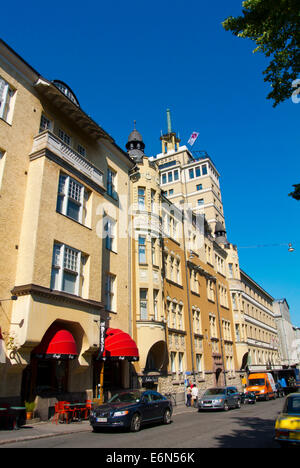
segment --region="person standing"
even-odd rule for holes
[[[187,392],[187,398],[186,405],[187,407],[191,407],[192,391],[191,387],[189,386],[188,385]]]
[[[198,395],[198,389],[196,385],[197,384],[195,384],[192,389],[192,396],[193,406],[196,407],[197,407]]]

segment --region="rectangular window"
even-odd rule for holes
[[[69,146],[71,145],[71,138],[66,132],[61,129],[58,130],[58,135],[61,140],[63,140],[63,142]]]
[[[176,371],[176,354],[175,352],[171,352],[171,372],[175,373]]]
[[[202,190],[203,186],[202,188],[202,184],[198,184],[196,187],[197,192],[198,191]]]
[[[117,249],[116,242],[116,221],[111,218],[106,217],[106,222],[104,227],[105,231],[105,245],[108,250],[115,251],[115,253]]]
[[[109,274],[106,276],[105,293],[105,304],[106,310],[112,311],[116,311],[116,303],[115,292],[116,276]]]
[[[1,118],[10,124],[12,121],[13,106],[14,104],[15,92],[5,80],[1,77],[0,78],[0,118]]]
[[[47,130],[51,130],[52,126],[52,124],[51,120],[47,118],[43,113],[41,116],[41,118],[39,132],[40,133]]]
[[[189,178],[192,179],[194,178],[194,169],[192,168],[193,169],[189,169]]]
[[[138,187],[138,209],[140,210],[144,210],[145,208],[145,188]]]
[[[117,199],[116,184],[116,172],[109,168],[107,170],[107,194],[111,196],[115,199]]]
[[[139,236],[138,241],[138,250],[139,260],[139,264],[146,264],[146,237],[144,236]]]
[[[168,182],[172,182],[173,180],[173,174],[174,173],[170,172],[168,174]]]
[[[80,155],[84,157],[86,157],[86,150],[82,145],[78,144],[77,146],[77,150]]]
[[[201,175],[201,170],[199,165],[198,167],[196,167],[195,171],[196,173],[196,177],[200,177]]]
[[[51,280],[50,288],[56,290],[62,291],[76,295],[82,295],[83,284],[84,280],[84,268],[86,264],[87,258],[83,253],[71,247],[64,244],[55,243],[53,249]]]
[[[152,265],[156,265],[157,264],[156,261],[156,238],[152,238],[151,241],[151,251],[152,261]]]
[[[59,180],[57,202],[57,206],[56,208],[58,212],[67,216],[73,219],[78,222],[85,224],[86,219],[86,204],[89,194],[81,184],[71,177],[61,173]]]
[[[147,300],[148,290],[146,289],[140,289],[140,319],[143,320],[147,320],[148,318],[148,313]]]
[[[162,174],[161,181],[162,184],[166,184],[167,182],[167,174],[165,173],[166,174]]]
[[[183,370],[183,354],[184,353],[180,352],[178,354],[178,368],[179,372],[181,372],[182,374]]]
[[[198,206],[201,205],[205,204],[204,203],[204,199],[198,199]]]
[[[169,191],[169,196],[172,196],[174,194],[174,190],[172,189],[170,190]]]
[[[206,165],[202,165],[202,174],[205,175],[207,174],[207,165],[205,164]]]
[[[196,356],[196,367],[198,372],[201,372],[202,370],[202,355],[198,354]]]
[[[175,182],[177,180],[179,180],[179,172],[180,171],[176,170],[174,172],[174,178]]]
[[[154,312],[154,316],[155,320],[158,320],[158,293],[159,291],[154,289],[153,292],[153,302]]]

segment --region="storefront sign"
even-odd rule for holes
[[[101,358],[105,348],[105,334],[106,330],[105,321],[101,321],[100,324],[100,328],[99,345],[99,352],[97,358],[98,359],[100,359]]]
[[[158,383],[158,376],[155,376],[151,375],[153,376],[149,375],[151,376],[143,376],[142,378],[142,382],[143,384],[150,383]]]

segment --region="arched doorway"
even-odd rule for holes
[[[168,362],[169,361],[168,356],[168,351],[166,342],[160,341],[153,344],[148,353],[145,367],[144,372],[167,372]]]

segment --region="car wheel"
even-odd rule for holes
[[[99,433],[100,432],[100,428],[96,426],[92,426],[94,434],[95,433]]]
[[[228,403],[226,401],[224,404],[224,411],[228,411],[229,409]]]
[[[170,424],[171,422],[171,413],[170,409],[166,409],[163,416],[163,423],[166,424]]]
[[[241,402],[239,398],[237,401],[236,409],[237,408],[241,408]]]
[[[132,418],[131,420],[130,427],[130,431],[134,432],[138,432],[140,430],[141,426],[141,416],[137,413],[135,413]]]

